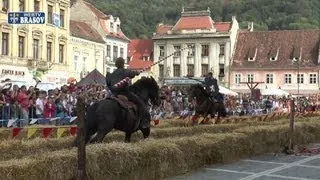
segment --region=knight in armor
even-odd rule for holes
[[[142,116],[146,110],[144,102],[140,100],[140,99],[137,95],[130,91],[129,90],[129,83],[125,83],[122,85],[118,87],[114,87],[115,84],[128,77],[131,79],[140,74],[138,71],[134,71],[127,69],[124,68],[124,64],[125,62],[123,58],[120,57],[116,59],[115,66],[118,68],[112,73],[107,73],[106,78],[106,84],[108,89],[114,96],[123,95],[127,97],[129,101],[133,102],[137,105],[138,109],[138,116],[139,122],[142,118]]]
[[[219,93],[219,88],[218,84],[217,79],[213,78],[213,73],[211,72],[210,71],[206,77],[205,76],[204,82],[206,90],[210,96],[211,97],[216,98]]]

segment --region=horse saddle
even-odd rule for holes
[[[123,95],[119,95],[110,97],[112,99],[118,102],[120,106],[126,109],[133,109],[136,113],[138,109],[136,108],[138,108],[136,104],[130,101],[129,101],[127,97]]]

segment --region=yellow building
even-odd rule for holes
[[[42,81],[54,83],[58,85],[65,84],[68,77],[69,63],[67,58],[69,34],[70,4],[70,0],[0,0],[0,5],[1,9],[0,14],[0,37],[1,41],[0,46],[0,80],[8,78],[15,80],[31,81],[34,72],[43,72],[38,74],[43,74],[40,78]],[[31,12],[44,12],[46,16],[45,24],[33,24],[9,25],[7,12],[22,12],[20,11]]]
[[[97,69],[100,73],[105,74],[105,63],[104,59],[105,55],[105,43],[101,35],[87,23],[78,21],[70,21],[70,46],[69,50],[71,51],[69,54],[68,60],[70,61],[70,76],[75,77],[78,81],[82,78],[86,77],[91,70]]]

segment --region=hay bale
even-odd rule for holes
[[[107,177],[111,179],[159,179],[184,173],[207,164],[228,162],[252,155],[267,152],[279,150],[279,144],[286,141],[288,130],[288,124],[280,124],[274,125],[270,122],[265,122],[266,125],[256,125],[253,129],[252,126],[238,128],[232,133],[212,133],[211,131],[213,126],[198,126],[190,128],[184,128],[184,130],[193,133],[193,136],[173,137],[169,137],[157,139],[151,139],[130,144],[122,143],[113,143],[89,145],[87,148],[88,155],[87,164],[89,179],[103,179]],[[75,149],[66,149],[64,150],[50,151],[16,160],[12,160],[0,162],[0,174],[3,179],[23,179],[27,180],[48,179],[71,179],[74,175],[76,171],[76,153]],[[297,143],[308,143],[313,142],[320,138],[320,122],[315,119],[307,119],[306,122],[297,122],[295,128],[295,139]],[[161,134],[173,135],[174,127],[169,131],[162,130]],[[229,128],[230,125],[223,125]],[[158,135],[163,137],[166,135]]]

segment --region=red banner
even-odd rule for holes
[[[76,127],[71,127],[70,130],[70,134],[71,136],[75,136],[78,131],[78,128]]]
[[[22,129],[23,128],[13,128],[12,131],[12,136],[14,137],[18,136]]]
[[[50,135],[53,129],[54,128],[44,128],[43,131],[43,136],[46,138]]]

